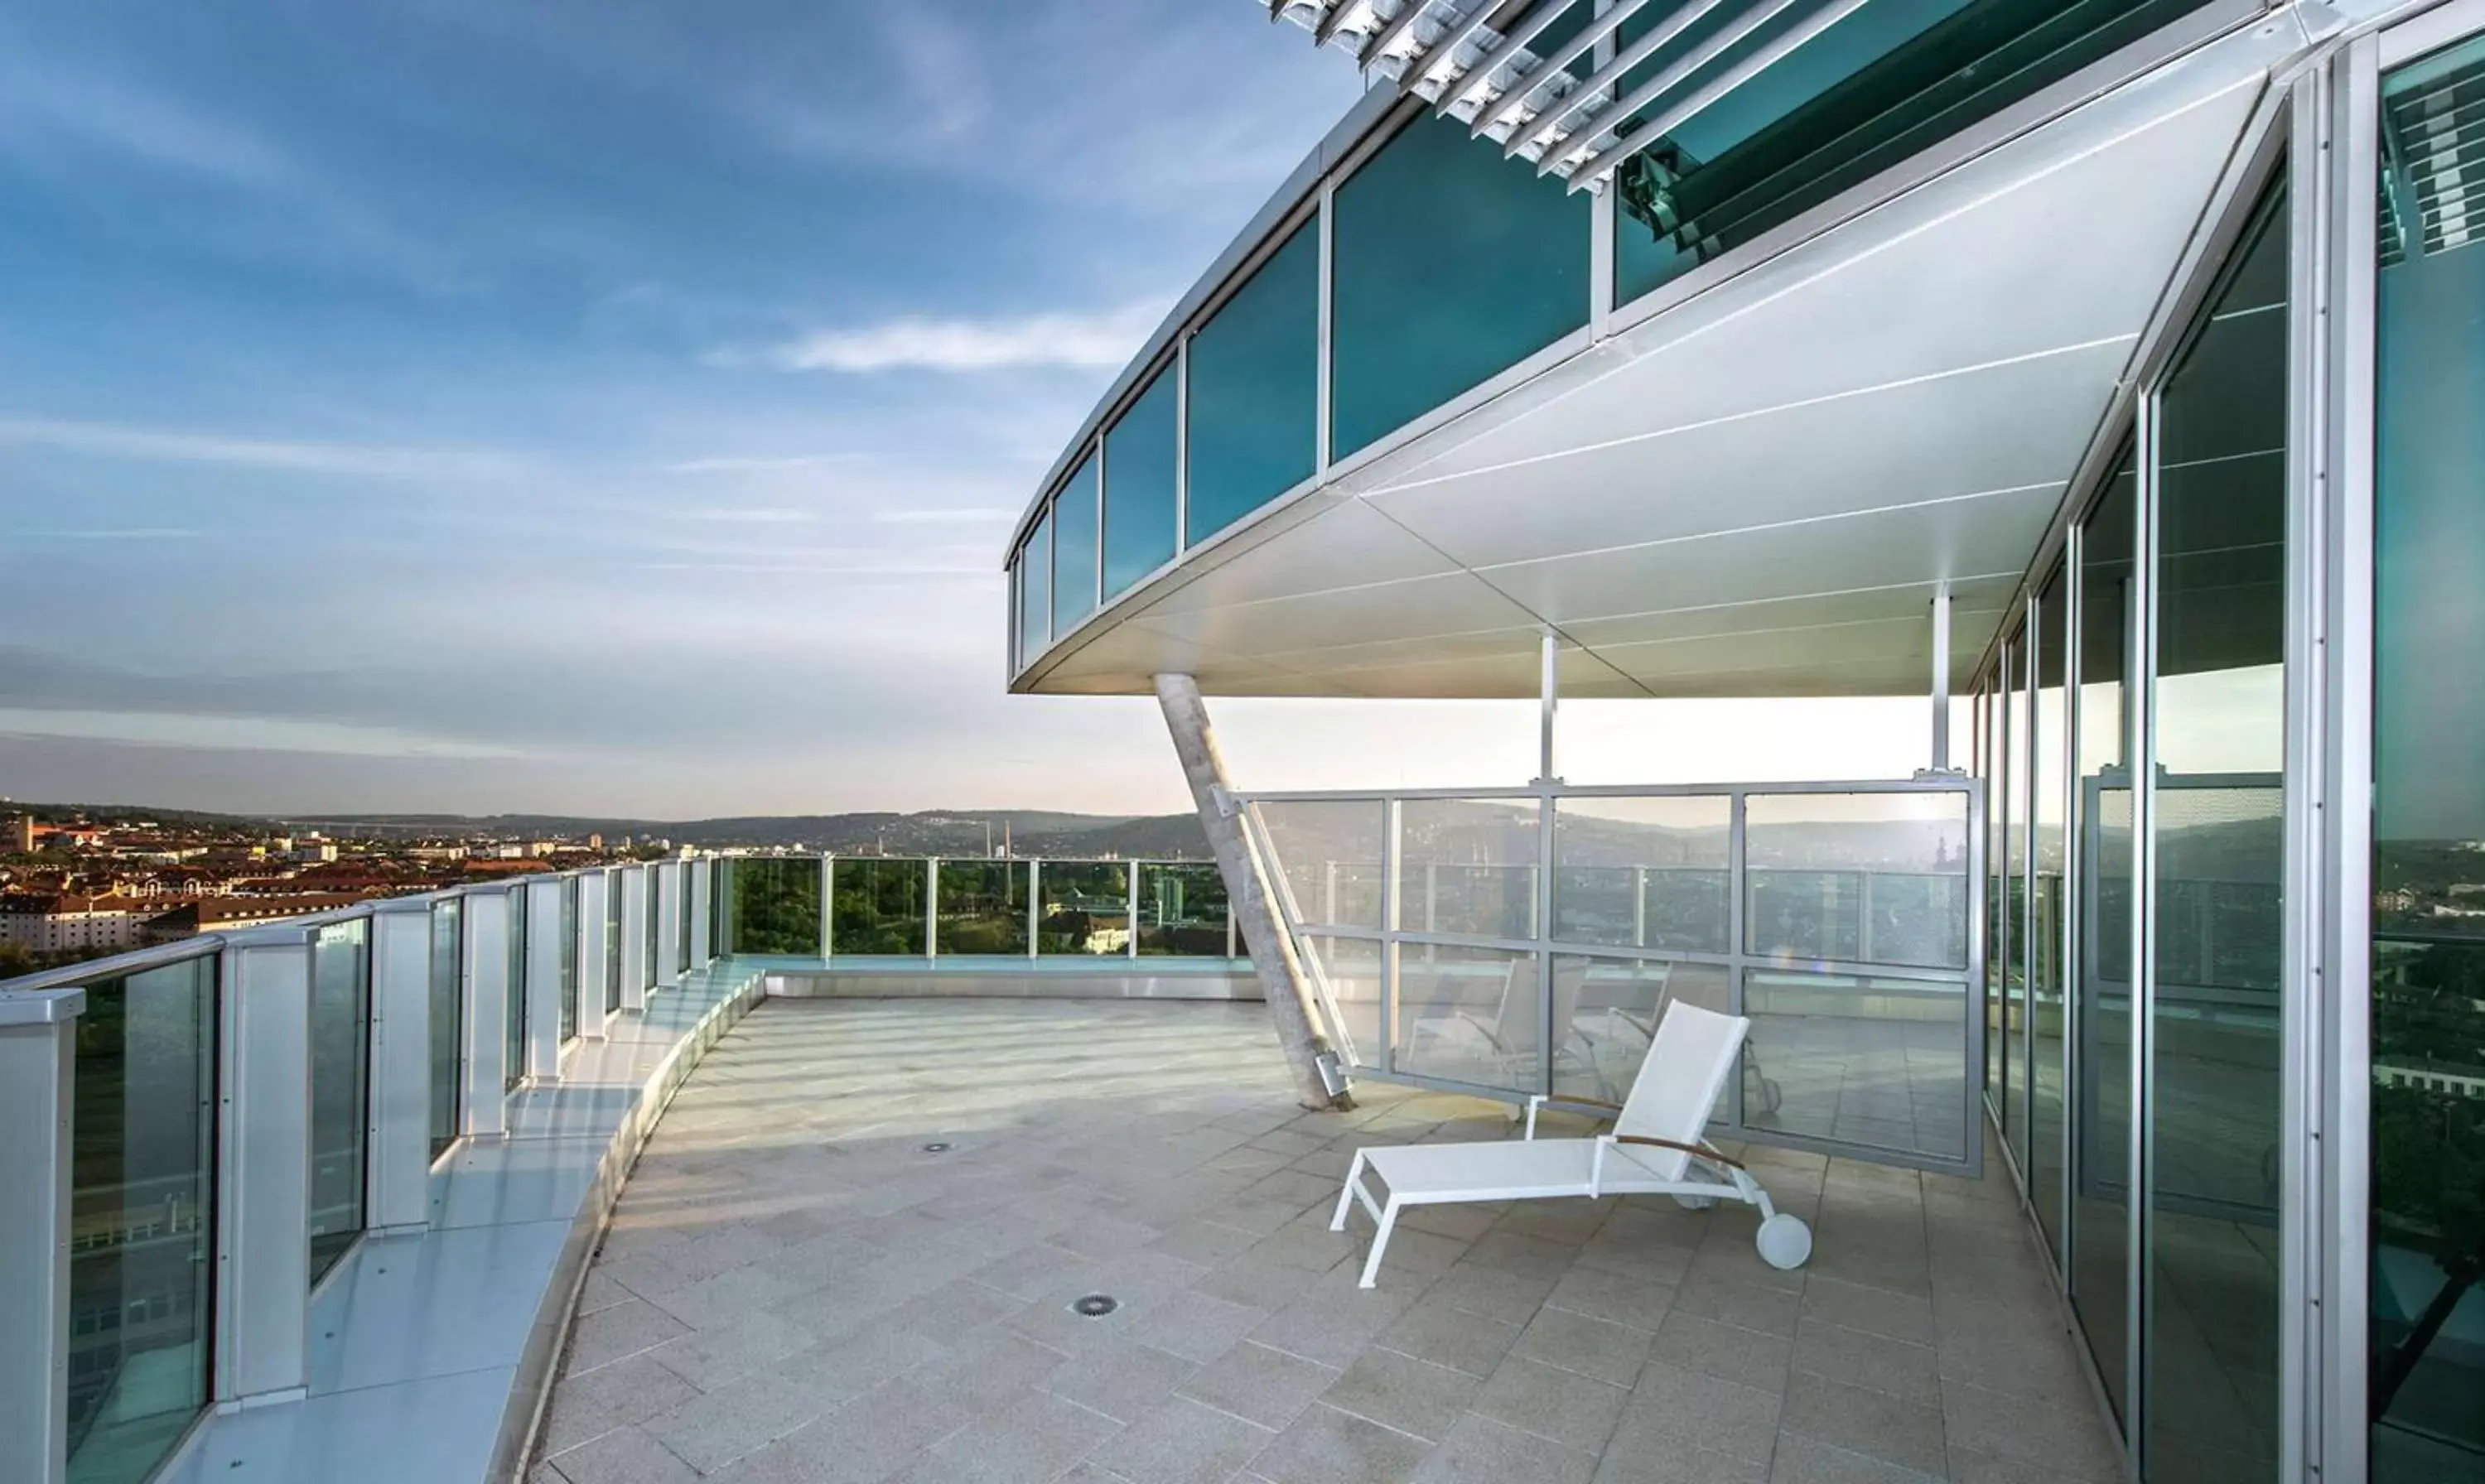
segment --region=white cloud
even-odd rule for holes
[[[386,478],[483,477],[509,474],[518,467],[508,456],[488,450],[354,445],[257,438],[83,420],[0,417],[0,445],[39,446],[90,455],[150,462],[229,465],[295,472]]]
[[[872,456],[860,453],[824,453],[787,456],[719,456],[683,461],[665,466],[666,472],[676,473],[725,473],[780,472],[864,462]]]
[[[816,518],[807,512],[786,508],[761,507],[757,508],[700,508],[673,512],[682,520],[734,524],[786,525],[809,523]]]
[[[954,507],[950,508],[902,508],[880,511],[872,518],[879,523],[894,525],[970,525],[1002,522],[1014,520],[1018,512],[1004,507]]]
[[[188,540],[200,538],[204,533],[195,529],[173,527],[125,527],[43,530],[18,533],[17,539],[34,540],[122,541]]]
[[[816,333],[757,352],[724,352],[710,358],[722,364],[758,364],[783,370],[864,374],[900,369],[968,372],[1032,367],[1115,368],[1127,362],[1163,316],[1166,306],[1161,301],[1147,301],[1098,313],[1050,313],[1009,318],[977,319],[904,316],[879,325]]]

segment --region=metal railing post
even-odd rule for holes
[[[524,966],[527,1022],[524,1042],[524,1069],[529,1079],[542,1085],[558,1085],[560,1073],[560,963],[563,947],[560,930],[561,903],[567,884],[561,877],[538,877],[528,880],[523,887],[529,894]]]
[[[1139,926],[1138,863],[1133,860],[1126,862],[1127,924],[1126,957],[1133,958],[1137,957]]]
[[[80,988],[0,994],[0,1127],[12,1131],[0,1144],[0,1189],[10,1194],[0,1204],[0,1333],[11,1337],[0,1345],[0,1476],[40,1484],[59,1484],[66,1478],[69,1262],[75,1034],[86,997]]]
[[[924,905],[925,954],[927,961],[938,958],[938,912],[939,856],[926,857],[926,898]]]
[[[1029,900],[1027,911],[1027,956],[1031,960],[1039,957],[1039,939],[1042,916],[1041,860],[1032,858],[1027,861],[1029,888]]]
[[[622,879],[621,904],[620,1006],[623,1013],[642,1012],[645,1007],[647,971],[646,957],[646,865],[629,865],[619,868]]]
[[[657,881],[657,955],[655,985],[659,990],[679,985],[678,963],[681,936],[681,907],[684,885],[680,860],[658,861],[654,866]]]
[[[465,1132],[469,1138],[494,1140],[506,1137],[506,1085],[511,1071],[506,1063],[506,1019],[510,995],[518,990],[508,975],[511,890],[468,891],[463,900],[463,976],[467,1010],[464,1053]]]
[[[307,1316],[309,1281],[310,1057],[311,930],[277,928],[257,931],[226,947],[220,1002],[215,1399],[243,1406],[300,1398],[307,1394]]]
[[[371,1006],[367,1229],[374,1233],[423,1229],[427,1224],[429,1167],[429,1096],[431,911],[427,900],[399,900],[374,904],[371,918]]]
[[[823,853],[821,859],[821,904],[819,943],[820,955],[824,962],[832,958],[833,947],[833,894],[835,858],[833,853]]]

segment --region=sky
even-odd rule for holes
[[[691,6],[653,0],[242,0],[203,8],[105,1],[0,8],[0,796],[284,812],[498,810],[669,817],[958,807],[1157,812],[1188,806],[1153,701],[1005,695],[1002,541],[1053,455],[1157,320],[1356,95],[1352,64],[1241,0],[799,0]],[[1710,702],[1576,714],[1580,782],[1903,773],[1924,761],[1924,702],[1813,708]],[[1516,783],[1534,771],[1534,707],[1506,705],[1213,702],[1241,785]]]

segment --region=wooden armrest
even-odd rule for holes
[[[1716,1164],[1737,1170],[1746,1170],[1743,1164],[1703,1144],[1690,1144],[1645,1136],[1614,1135],[1616,1143],[1669,1148],[1684,1152]]]

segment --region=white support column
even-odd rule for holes
[[[646,996],[646,912],[647,908],[646,878],[647,866],[635,864],[619,868],[622,878],[622,900],[620,970],[621,978],[620,1003],[623,1013],[643,1012]]]
[[[831,958],[833,950],[833,920],[834,902],[833,893],[834,866],[835,856],[825,852],[821,858],[821,904],[819,935],[819,952],[824,962]]]
[[[1126,876],[1127,918],[1126,957],[1133,958],[1137,956],[1139,931],[1138,861],[1125,861]]]
[[[659,990],[675,986],[680,983],[677,965],[679,954],[682,894],[685,887],[681,861],[673,859],[658,862],[652,867],[657,873],[657,958],[655,985]]]
[[[561,877],[543,877],[527,880],[527,940],[523,957],[527,1016],[524,1043],[525,1071],[530,1080],[543,1086],[559,1085],[560,1068],[560,961],[563,946],[560,929],[560,910],[565,882]]]
[[[687,863],[690,874],[691,909],[690,935],[692,966],[695,970],[703,969],[713,958],[711,939],[711,916],[713,898],[713,860],[703,856]]]
[[[219,1407],[228,1410],[300,1399],[307,1393],[307,1316],[309,1275],[309,1017],[311,959],[305,930],[277,928],[250,932],[229,942],[221,1005],[215,1395]]]
[[[470,1139],[496,1140],[506,1137],[506,1019],[510,995],[518,989],[509,980],[511,910],[509,890],[469,891],[463,899],[463,973],[466,996],[465,1065],[465,1132]]]
[[[924,909],[926,933],[926,959],[938,958],[938,902],[940,858],[936,856],[926,859],[926,897]]]
[[[1937,582],[1931,607],[1931,688],[1932,718],[1930,769],[1935,772],[1948,772],[1951,768],[1951,660],[1952,602],[1949,581]]]
[[[1027,956],[1031,960],[1039,958],[1039,938],[1042,909],[1041,891],[1041,859],[1029,859],[1026,863],[1029,895],[1026,918]]]
[[[1541,699],[1540,775],[1535,781],[1541,784],[1560,782],[1557,765],[1556,735],[1558,701],[1560,654],[1558,635],[1548,630],[1541,638]]]
[[[1310,1109],[1351,1106],[1331,1048],[1317,1028],[1321,1023],[1307,978],[1273,907],[1231,794],[1218,749],[1195,681],[1189,675],[1162,674],[1156,677],[1157,694],[1205,830],[1227,889],[1232,912],[1249,954],[1295,1080],[1298,1102]],[[1337,1077],[1341,1091],[1331,1093],[1329,1077]]]
[[[82,989],[67,988],[0,996],[0,1127],[9,1130],[0,1152],[0,1476],[35,1484],[60,1484],[66,1475],[68,1314],[68,1255],[75,1030],[86,998]]]
[[[607,870],[590,870],[579,878],[578,942],[577,947],[576,1025],[581,1039],[603,1040],[607,1034],[607,983],[611,967],[606,947],[610,889]]]
[[[371,923],[371,1025],[367,1229],[374,1234],[422,1229],[427,1225],[430,1097],[429,1077],[431,913],[427,898],[375,903]]]

